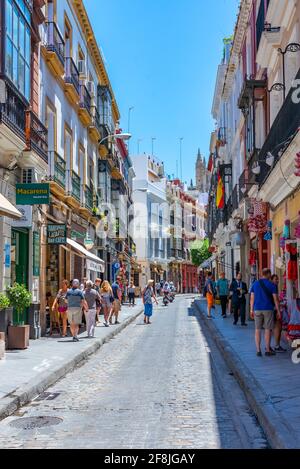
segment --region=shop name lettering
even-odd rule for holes
[[[168,466],[172,464],[193,464],[193,462],[195,455],[185,454],[180,455],[178,454],[150,454],[144,457],[134,456],[119,456],[113,453],[109,456],[104,456],[104,464],[125,464],[135,467],[139,461],[148,463],[149,464],[158,464]]]
[[[46,189],[17,189],[17,195],[34,195],[32,196],[39,195],[43,195],[48,196],[48,190]]]
[[[300,364],[300,339],[298,339],[293,341],[293,347],[298,347],[292,354],[292,362],[295,364]]]
[[[300,79],[295,79],[292,84],[292,88],[297,88],[293,91],[291,99],[294,104],[299,104],[300,102]]]

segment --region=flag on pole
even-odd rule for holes
[[[223,209],[225,205],[225,190],[223,182],[221,176],[220,171],[218,171],[218,181],[217,186],[216,201],[216,205],[218,209]]]

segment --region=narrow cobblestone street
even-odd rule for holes
[[[222,448],[267,447],[266,440],[252,415],[236,382],[230,374],[217,350],[205,337],[199,321],[199,315],[190,306],[193,298],[177,297],[175,304],[165,308],[161,304],[156,308],[152,326],[144,325],[142,316],[107,344],[87,361],[47,391],[53,395],[42,395],[0,423],[0,448]],[[13,426],[21,417],[57,417],[62,420],[58,425],[24,430]],[[228,397],[235,403],[231,409]]]

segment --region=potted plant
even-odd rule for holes
[[[7,288],[7,295],[11,305],[14,309],[16,313],[17,319],[15,320],[13,325],[9,326],[8,331],[8,345],[9,349],[25,349],[29,346],[29,342],[30,326],[24,324],[24,316],[26,309],[30,306],[32,299],[31,293],[27,290],[25,286],[16,283],[12,287]]]
[[[8,326],[12,324],[13,316],[13,309],[14,308],[10,307],[10,302],[6,294],[2,293],[0,293],[0,333],[4,333],[5,334],[5,338],[6,346],[8,345],[7,337],[8,331]]]

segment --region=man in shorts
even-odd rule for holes
[[[120,284],[120,280],[118,277],[117,280],[112,284],[112,288],[114,300],[113,303],[112,316],[115,316],[115,323],[113,324],[120,324],[118,320],[119,314],[121,309],[122,295],[122,290]],[[112,322],[112,317],[111,320]]]
[[[82,321],[82,309],[88,311],[88,306],[84,298],[84,293],[80,288],[80,284],[79,280],[75,279],[72,282],[72,288],[68,290],[66,297],[68,302],[68,321],[70,324],[70,329],[74,342],[79,342],[78,335],[79,330],[79,326]]]
[[[274,308],[276,308],[278,317],[280,312],[278,297],[276,287],[270,280],[271,276],[271,272],[270,269],[264,269],[262,278],[254,283],[250,292],[251,295],[250,300],[250,314],[253,320],[255,318],[255,339],[257,352],[257,356],[262,357],[261,346],[261,332],[263,328],[265,331],[265,341],[266,349],[265,356],[272,356],[277,355],[275,351],[270,348],[272,331],[274,328]]]

